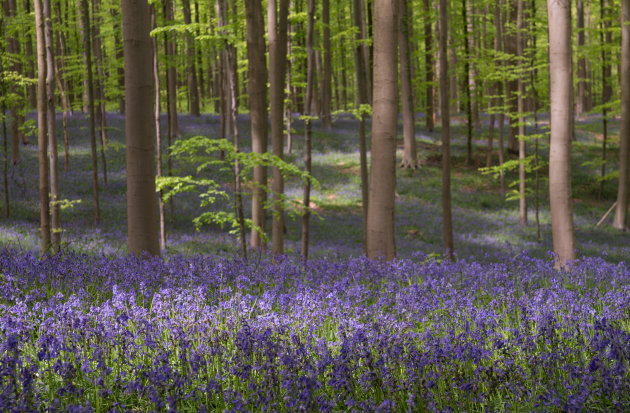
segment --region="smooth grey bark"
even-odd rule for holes
[[[314,35],[315,0],[308,0],[308,14],[306,39],[307,57],[307,80],[305,102],[305,114],[307,117],[305,124],[304,157],[305,171],[310,174],[312,169],[311,161],[311,133],[312,133],[310,116],[312,112],[311,106],[315,77],[314,73],[315,71]],[[304,187],[303,198],[302,230],[301,245],[301,252],[304,262],[307,262],[309,254],[310,224],[310,218],[311,214],[310,209],[311,181],[307,180]]]
[[[42,0],[35,0],[34,6],[36,25],[37,57],[37,70],[38,76],[37,87],[38,97],[37,108],[38,142],[39,180],[40,237],[41,236],[40,253],[41,257],[50,251],[51,242],[50,224],[48,168],[47,145],[48,147],[47,134],[47,106],[46,73],[45,26],[45,21],[42,3]]]
[[[554,251],[557,255],[556,266],[562,266],[575,258],[575,241],[571,187],[571,140],[573,129],[572,55],[571,38],[571,0],[547,0],[549,31],[550,95],[550,119],[551,125],[549,163],[549,183],[550,205]]]
[[[408,168],[413,169],[417,169],[417,154],[415,136],[415,122],[414,101],[412,75],[412,64],[410,43],[409,39],[411,30],[412,18],[410,11],[408,0],[398,0],[399,13],[398,26],[398,45],[400,60],[401,94],[403,118],[403,157],[400,167],[404,169]]]
[[[441,121],[442,151],[442,201],[443,223],[443,238],[445,253],[452,261],[454,257],[454,249],[452,219],[451,202],[450,140],[450,114],[449,91],[448,62],[447,50],[448,38],[448,21],[447,0],[439,0],[439,84]]]
[[[621,119],[619,136],[620,144],[619,177],[618,183],[617,204],[613,225],[613,227],[624,231],[628,230],[627,214],[628,206],[628,191],[629,167],[628,162],[630,146],[630,0],[621,0],[621,7],[621,103]]]
[[[125,113],[127,196],[128,250],[130,254],[139,255],[143,254],[160,255],[160,248],[158,234],[157,199],[155,181],[155,138],[153,106],[147,102],[153,102],[153,97],[152,46],[150,36],[150,17],[149,6],[146,0],[126,0],[122,3],[123,41],[125,65]]]
[[[368,217],[367,226],[367,254],[369,258],[391,260],[396,256],[394,221],[396,178],[396,144],[398,113],[398,89],[397,26],[398,0],[376,0],[374,4],[374,37],[373,41],[374,53],[373,86],[373,117]]]

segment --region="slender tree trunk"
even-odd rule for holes
[[[160,248],[158,235],[154,155],[155,151],[154,116],[152,105],[147,103],[153,101],[152,48],[150,36],[150,15],[149,6],[146,0],[125,0],[122,5],[124,58],[125,62],[126,121],[125,125],[126,141],[128,250],[130,254],[139,255],[143,254],[160,255]]]
[[[278,13],[276,0],[268,0],[267,22],[269,43],[270,85],[270,97],[271,137],[273,154],[283,159],[284,133],[283,115],[284,111],[284,94],[287,53],[287,23],[289,0],[280,0]],[[274,201],[273,206],[272,231],[272,252],[276,255],[283,254],[284,210],[283,204],[284,188],[284,181],[280,168],[274,166],[273,171],[272,189]]]
[[[504,163],[504,156],[505,152],[504,147],[504,136],[505,114],[505,108],[504,110],[505,100],[504,94],[505,86],[503,80],[498,80],[496,85],[497,91],[497,106],[500,107],[498,118],[498,152],[499,164],[501,167]],[[502,33],[503,29],[503,19],[501,9],[503,3],[496,3],[495,10],[495,24],[496,28],[495,45],[495,50],[498,52],[503,52],[503,42],[504,38]],[[506,192],[505,174],[502,168],[500,174],[500,189],[502,197],[504,197]],[[502,60],[499,64],[503,64]]]
[[[619,177],[618,184],[617,205],[614,218],[613,227],[626,231],[628,228],[627,220],[628,200],[628,177],[629,171],[628,161],[630,146],[630,0],[622,0],[621,3],[621,73],[621,120],[619,136],[620,144]]]
[[[267,71],[265,54],[264,27],[261,3],[254,1],[245,1],[247,29],[247,51],[249,70],[249,80],[248,84],[252,145],[252,152],[260,154],[267,152],[267,103],[266,99],[267,91]],[[263,236],[266,225],[266,219],[264,205],[266,201],[267,171],[266,166],[255,166],[254,171],[254,187],[252,197],[252,216],[253,226],[250,238],[250,244],[252,248],[264,248]]]
[[[368,218],[367,227],[367,243],[368,257],[373,259],[380,258],[391,260],[395,258],[396,252],[395,244],[394,217],[396,181],[396,144],[398,113],[398,102],[397,25],[398,0],[376,0],[374,6],[374,63],[373,86],[373,118]]]
[[[165,33],[166,72],[167,94],[167,145],[169,149],[167,152],[167,176],[172,176],[172,158],[170,155],[170,149],[174,140],[178,138],[180,134],[178,123],[177,105],[177,70],[175,61],[177,52],[177,48],[174,33]],[[163,13],[166,24],[170,24],[174,21],[173,12],[173,5],[172,0],[164,0],[163,7]],[[172,224],[174,220],[175,210],[173,199],[169,203],[169,219]]]
[[[551,216],[554,251],[557,255],[557,265],[562,266],[575,258],[575,242],[571,188],[571,141],[573,125],[571,27],[571,0],[547,0],[549,31],[550,90],[551,128],[549,166],[549,183]]]
[[[426,100],[426,120],[425,118],[426,129],[430,132],[434,131],[435,123],[435,109],[434,105],[435,99],[435,89],[433,85],[434,79],[433,44],[433,39],[431,15],[431,0],[423,0],[424,8],[424,18],[425,64]]]
[[[40,230],[41,238],[40,255],[44,255],[50,251],[51,244],[49,198],[48,166],[47,149],[48,144],[47,137],[47,118],[46,61],[45,32],[45,18],[41,0],[35,0],[36,37],[37,45],[38,98],[37,112],[38,126],[38,149],[39,171],[39,190],[40,212]]]
[[[447,0],[440,0],[439,5],[439,80],[440,106],[442,130],[442,200],[443,222],[443,236],[445,253],[452,261],[454,258],[454,250],[451,205],[451,187],[450,164],[450,118],[448,64],[447,48],[448,40],[448,23]]]
[[[330,0],[322,0],[322,12],[323,34],[323,69],[321,87],[321,101],[322,123],[322,127],[327,130],[332,129],[331,103],[332,97],[332,67],[331,56],[330,4]]]
[[[518,90],[517,99],[518,123],[518,137],[519,157],[519,224],[526,227],[528,223],[527,210],[526,181],[526,143],[525,139],[524,98],[525,92],[523,75],[519,75],[517,85]],[[523,16],[524,12],[523,7],[523,0],[517,0],[517,30],[516,37],[517,55],[520,60],[524,57],[523,46]]]
[[[601,21],[600,34],[602,69],[602,120],[603,126],[602,151],[601,180],[599,191],[599,198],[603,198],[603,193],[605,181],[604,178],[606,174],[608,127],[608,110],[607,105],[610,100],[612,95],[610,55],[605,46],[611,43],[610,20],[608,17],[608,0],[600,0],[600,19]]]
[[[364,50],[362,54],[364,59],[365,76],[365,80],[367,87],[367,91],[368,101],[371,106],[373,102],[372,68],[371,49],[367,41],[361,43]],[[364,1],[359,1],[358,5],[358,9],[361,19],[359,28],[361,35],[361,39],[374,39],[369,32],[368,27],[369,25],[371,28],[371,16],[366,16],[366,6]]]
[[[403,123],[403,133],[404,145],[403,158],[400,167],[404,169],[408,168],[417,169],[417,156],[414,125],[415,123],[415,118],[413,96],[413,84],[411,76],[411,71],[412,62],[410,54],[410,44],[409,40],[412,21],[407,0],[398,0],[399,13],[398,26],[398,40],[400,59],[400,68],[402,99]]]
[[[517,117],[518,109],[517,97],[518,93],[518,80],[510,75],[506,83],[506,98],[509,111],[508,115],[509,123],[508,146],[508,150],[513,153],[520,153],[519,148]],[[518,54],[517,37],[514,30],[504,30],[504,51],[511,56],[508,61],[509,70],[514,71],[518,65],[516,58]],[[517,7],[514,7],[514,3],[520,0],[507,0],[507,9],[506,14],[509,21],[517,21]]]
[[[96,117],[99,123],[101,159],[103,174],[103,181],[106,185],[108,181],[107,176],[107,165],[105,153],[105,149],[107,140],[107,126],[106,119],[105,96],[104,89],[105,75],[103,65],[103,59],[101,47],[101,36],[99,27],[102,25],[102,19],[99,12],[100,6],[100,0],[92,0],[92,19],[93,21],[92,28],[94,55],[94,59],[96,66],[96,71],[97,75],[95,84],[96,88],[95,94],[98,104]]]
[[[7,108],[6,107],[6,103],[4,99],[0,99],[0,108],[2,115],[0,119],[2,126],[3,154],[3,179],[4,193],[5,215],[6,218],[10,218],[9,186],[8,188],[8,164],[9,164],[7,128],[6,115]],[[0,83],[0,95],[5,96],[7,91],[5,82],[3,79]],[[3,35],[4,23],[0,15],[0,39]],[[0,73],[4,72],[3,56],[0,53]]]
[[[27,60],[27,73],[26,73],[29,78],[34,78],[35,76],[33,53],[33,48],[32,37],[30,33],[26,31],[25,36],[25,52]],[[37,94],[36,85],[32,84],[27,87],[27,94],[29,102],[29,106],[31,109],[35,109],[37,104]],[[24,10],[27,15],[30,15],[31,11],[31,0],[23,0]]]
[[[306,41],[307,55],[307,78],[305,102],[305,113],[306,117],[305,124],[304,157],[305,171],[310,174],[311,172],[311,106],[313,90],[315,66],[314,39],[314,30],[315,0],[308,0],[308,15]],[[307,262],[309,254],[310,220],[310,198],[311,184],[309,179],[305,183],[303,198],[302,232],[301,247],[301,252],[305,263]]]
[[[11,156],[12,164],[17,165],[21,160],[19,148],[21,140],[20,130],[21,124],[19,97],[18,100],[10,105],[11,131]],[[18,39],[11,33],[7,33],[6,39],[7,47],[7,51],[9,55],[20,55],[20,47]],[[5,15],[8,20],[14,19],[16,15],[16,5],[15,0],[5,0],[3,3],[3,10]],[[14,72],[21,73],[21,65],[18,59],[14,59],[9,69]],[[22,90],[17,85],[11,84],[10,89],[10,93],[15,95],[20,96]],[[7,27],[10,27],[10,22],[7,22]]]
[[[366,115],[363,110],[360,110],[359,121],[359,139],[360,161],[361,186],[362,200],[363,226],[363,241],[364,253],[367,254],[367,226],[369,203],[367,152],[366,125]],[[368,87],[365,74],[366,70],[365,66],[367,49],[364,47],[362,34],[361,30],[357,30],[356,33],[354,58],[356,78],[357,98],[357,105],[360,109],[362,105],[367,105],[371,103],[368,96]],[[354,0],[353,4],[354,12],[354,23],[356,28],[360,28],[362,23],[360,0]]]
[[[98,180],[98,163],[96,139],[95,128],[95,113],[94,102],[93,83],[92,54],[90,38],[89,21],[89,10],[87,0],[80,0],[81,12],[81,18],[83,22],[84,32],[83,40],[87,77],[88,105],[90,124],[90,141],[92,160],[92,169],[94,204],[94,221],[97,225],[100,221],[99,185]]]
[[[240,151],[239,144],[238,113],[238,100],[237,96],[238,72],[235,63],[237,56],[236,48],[232,45],[228,45],[226,40],[224,50],[227,69],[227,75],[230,97],[230,111],[232,119],[232,134],[236,156],[234,161],[235,183],[235,206],[239,228],[239,237],[241,252],[243,259],[247,261],[247,245],[245,229],[245,222],[242,195],[240,162],[238,156]]]
[[[585,33],[584,10],[584,0],[577,0],[576,4],[577,26],[577,45],[578,63],[577,72],[578,70],[577,88],[576,111],[578,116],[581,116],[590,110],[588,102],[589,98],[588,93],[588,84],[590,80],[587,71],[587,63],[585,53]]]
[[[121,39],[121,30],[119,13],[119,9],[117,5],[111,8],[111,13],[113,20],[115,58],[117,62],[116,69],[116,77],[118,85],[118,95],[119,113],[124,116],[125,110],[124,80],[124,65],[122,62],[124,58],[123,55],[123,45]]]
[[[468,29],[468,5],[466,0],[463,0],[462,7],[462,13],[464,25],[464,37],[463,41],[464,45],[464,54],[465,90],[465,99],[467,122],[467,141],[466,164],[471,166],[472,160],[472,100],[470,85],[471,81],[470,70],[469,32]]]
[[[44,32],[44,36],[46,59],[46,117],[47,121],[48,149],[50,157],[50,198],[51,204],[50,208],[51,212],[52,252],[57,253],[60,249],[61,239],[60,208],[59,204],[58,165],[57,146],[55,122],[56,118],[55,109],[55,102],[54,41],[51,14],[51,7],[50,0],[43,0],[43,14],[45,25]]]
[[[157,160],[157,177],[163,177],[162,158],[162,138],[160,124],[160,108],[161,104],[160,83],[159,53],[157,40],[157,36],[152,36],[151,41],[153,56],[153,72],[155,100],[154,109],[154,124],[156,136]],[[158,194],[159,240],[160,250],[166,250],[165,218],[163,196],[161,189]],[[157,19],[155,7],[153,4],[150,8],[151,20],[151,26],[153,29],[157,28]]]
[[[199,94],[197,78],[197,74],[195,66],[195,48],[193,34],[189,32],[186,37],[186,41],[187,47],[186,51],[187,55],[187,65],[188,71],[187,78],[189,103],[189,112],[194,116],[200,116]],[[184,23],[189,26],[192,22],[190,3],[190,0],[182,0],[184,19]]]
[[[64,42],[62,41],[63,35],[58,31],[57,36],[59,49],[59,59],[55,59],[54,66],[55,80],[60,93],[63,113],[62,116],[62,123],[64,139],[64,171],[69,171],[69,139],[67,126],[68,126],[67,118],[68,112],[72,113],[71,105],[70,104],[66,87],[67,83],[61,76],[63,70]],[[61,11],[59,7],[58,8],[57,16],[55,20],[55,24],[60,25],[60,19]]]

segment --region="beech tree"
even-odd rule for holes
[[[284,151],[284,122],[283,124],[285,80],[287,61],[287,24],[289,0],[279,0],[279,12],[276,0],[268,0],[267,21],[269,45],[270,104],[272,153],[282,160]],[[272,252],[277,255],[283,253],[284,213],[283,201],[284,189],[284,180],[280,168],[274,166],[272,183],[273,199],[272,238]]]
[[[395,245],[394,218],[396,180],[395,166],[396,160],[396,145],[398,110],[397,20],[398,0],[374,0],[374,63],[373,86],[373,117],[368,217],[367,226],[367,253],[369,258],[381,258],[390,260],[396,257]]]
[[[448,25],[447,0],[440,0],[439,5],[439,82],[440,104],[442,147],[442,202],[443,224],[443,238],[445,253],[452,260],[454,256],[453,251],[454,247],[452,222],[451,203],[450,138],[450,113],[449,90],[448,63],[447,47],[448,43]]]
[[[155,179],[155,139],[153,123],[154,115],[152,105],[147,103],[153,101],[152,50],[150,35],[150,9],[146,0],[124,0],[122,9],[123,29],[123,40],[125,67],[125,114],[127,193],[128,251],[132,254],[143,254],[160,255],[160,249],[158,236],[157,203]]]
[[[621,0],[621,21],[622,25],[621,30],[621,122],[619,135],[620,145],[619,176],[617,198],[617,203],[613,225],[617,229],[628,230],[627,216],[628,204],[629,155],[630,147],[630,0]]]
[[[549,31],[550,98],[550,117],[551,127],[549,161],[549,190],[554,251],[557,255],[557,265],[563,265],[575,258],[575,242],[571,185],[571,139],[573,130],[572,61],[571,32],[571,0],[547,0]]]
[[[402,162],[400,166],[404,169],[408,168],[413,169],[417,169],[417,156],[414,125],[415,121],[414,105],[413,100],[412,63],[409,36],[410,38],[410,26],[412,22],[410,10],[407,0],[399,0],[398,40],[400,60],[400,68],[402,99],[403,123],[403,131],[404,149]]]
[[[252,146],[252,152],[257,153],[265,153],[267,149],[267,71],[265,53],[264,28],[261,4],[256,1],[245,1],[247,32],[247,50],[249,77],[248,85]],[[254,171],[254,186],[252,196],[252,219],[254,226],[251,231],[250,244],[253,248],[264,248],[263,236],[259,231],[265,231],[266,221],[264,205],[266,200],[267,170],[266,166],[255,166]]]
[[[47,147],[48,146],[47,135],[47,117],[46,63],[45,30],[45,21],[42,0],[35,0],[34,9],[35,15],[37,50],[37,68],[38,78],[37,97],[38,150],[39,176],[40,226],[41,243],[40,246],[40,254],[43,255],[49,252],[51,244],[50,223],[49,194]]]

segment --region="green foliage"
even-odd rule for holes
[[[248,179],[254,166],[277,167],[285,178],[292,176],[297,177],[305,182],[309,181],[316,189],[320,186],[319,182],[311,176],[294,165],[289,163],[270,153],[245,153],[235,150],[233,145],[227,139],[213,139],[203,136],[196,136],[191,138],[177,141],[171,148],[171,155],[181,161],[196,168],[196,175],[160,177],[156,178],[156,190],[162,193],[163,201],[167,202],[177,195],[184,193],[195,193],[199,194],[201,208],[207,209],[215,203],[218,198],[230,200],[233,196],[216,180],[201,176],[210,172],[229,172],[233,180],[236,161],[239,165],[241,182],[244,187],[258,187],[265,191],[269,189],[265,186],[260,186]],[[235,211],[206,211],[192,220],[198,230],[204,225],[217,224],[223,228],[226,224],[231,227],[230,233],[237,233],[239,225]],[[293,218],[304,210],[297,202],[289,203],[283,193],[278,195],[273,202],[280,202]],[[245,225],[249,228],[254,228],[265,237],[262,228],[255,227],[251,219],[245,219]],[[272,210],[272,205],[268,203],[266,207]],[[218,157],[218,153],[223,153],[223,158]]]

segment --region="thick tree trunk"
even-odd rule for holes
[[[58,161],[57,144],[55,122],[56,118],[55,109],[55,103],[54,42],[51,15],[51,7],[50,0],[43,0],[43,14],[45,21],[45,29],[44,34],[46,57],[46,93],[48,149],[50,157],[50,194],[51,208],[52,253],[56,253],[60,251],[61,237],[60,213],[59,198],[58,169]]]
[[[403,123],[403,137],[404,145],[403,158],[400,167],[404,169],[408,168],[413,169],[417,169],[417,156],[414,125],[415,123],[415,117],[413,97],[413,84],[411,76],[412,70],[412,60],[410,54],[410,44],[409,40],[412,21],[407,0],[398,0],[399,13],[398,28],[398,40],[400,59],[400,68],[402,99]]]
[[[126,142],[128,250],[130,254],[139,255],[143,254],[160,255],[160,250],[158,235],[154,156],[155,148],[154,114],[152,105],[147,103],[153,101],[152,50],[150,35],[150,17],[149,6],[146,0],[125,0],[122,5],[123,29],[123,39],[125,66],[126,123],[125,124]]]
[[[439,5],[439,84],[441,121],[442,149],[442,201],[443,223],[443,237],[445,253],[452,261],[454,257],[454,250],[451,204],[450,147],[450,115],[448,65],[447,47],[448,41],[448,23],[447,0],[440,0]]]
[[[424,22],[425,62],[426,102],[426,120],[425,118],[426,129],[430,132],[434,131],[435,123],[435,89],[433,85],[434,79],[433,46],[431,12],[430,0],[423,0],[424,8]]]
[[[261,3],[254,1],[245,1],[247,29],[247,51],[249,70],[249,80],[248,84],[252,145],[252,152],[260,154],[267,152],[267,89],[266,85],[267,79],[267,70],[265,54],[264,27]],[[264,248],[263,235],[265,231],[266,223],[265,209],[267,180],[267,167],[258,165],[254,170],[254,187],[252,197],[252,216],[253,226],[250,238],[250,245],[254,248]]]
[[[45,22],[44,13],[41,0],[35,0],[36,37],[37,43],[38,101],[37,107],[38,141],[39,179],[40,223],[41,244],[40,253],[42,256],[50,251],[51,242],[50,225],[49,194],[47,146],[48,146],[47,135],[47,118],[46,61],[45,32]]]
[[[398,113],[398,103],[397,24],[398,0],[376,0],[374,6],[374,63],[373,86],[373,118],[368,220],[367,244],[368,258],[380,258],[388,260],[394,259],[396,254],[395,243],[394,218],[396,179],[396,144]]]
[[[621,119],[619,136],[620,144],[619,177],[618,184],[617,205],[613,225],[617,229],[628,230],[627,218],[628,202],[628,184],[629,167],[628,162],[630,146],[630,0],[621,0],[621,20],[622,24],[621,35]]]
[[[363,243],[364,251],[367,255],[367,217],[369,199],[368,182],[367,148],[366,129],[366,114],[361,110],[359,117],[359,130],[358,130],[360,157],[361,191],[362,195],[363,231]],[[365,66],[366,58],[365,56],[366,50],[362,43],[363,38],[360,30],[356,30],[356,43],[354,54],[355,72],[357,96],[357,106],[366,105],[370,104],[368,97],[368,87],[365,74],[366,70]],[[357,29],[361,27],[361,19],[360,6],[361,0],[353,0],[354,18],[354,24]]]
[[[199,94],[197,78],[195,53],[194,39],[192,33],[187,33],[186,40],[187,67],[188,71],[187,76],[189,106],[189,111],[192,116],[200,116]],[[190,0],[182,0],[184,19],[184,23],[189,26],[192,22],[190,3]]]
[[[270,99],[271,137],[273,154],[282,159],[284,150],[284,126],[283,122],[284,106],[284,94],[287,56],[287,23],[289,0],[280,0],[278,10],[276,0],[268,0],[267,21],[269,45],[270,83]],[[284,212],[283,200],[284,192],[284,181],[280,168],[274,166],[272,183],[273,201],[272,236],[272,252],[276,255],[283,254]]]
[[[323,67],[321,93],[321,97],[322,127],[327,130],[332,129],[331,103],[332,99],[332,67],[331,56],[330,4],[330,0],[322,0],[322,12],[323,34]]]
[[[551,216],[554,251],[557,255],[557,265],[561,266],[575,258],[575,242],[571,188],[571,140],[573,127],[571,25],[571,0],[547,0],[549,31],[550,92],[551,126],[549,165],[549,183]]]
[[[88,108],[90,121],[90,141],[92,161],[92,173],[94,204],[94,221],[97,225],[100,221],[99,183],[98,182],[98,163],[96,139],[95,128],[95,115],[93,85],[92,52],[90,39],[89,20],[89,10],[87,0],[80,0],[81,14],[84,29],[83,32],[83,42],[87,75]]]

